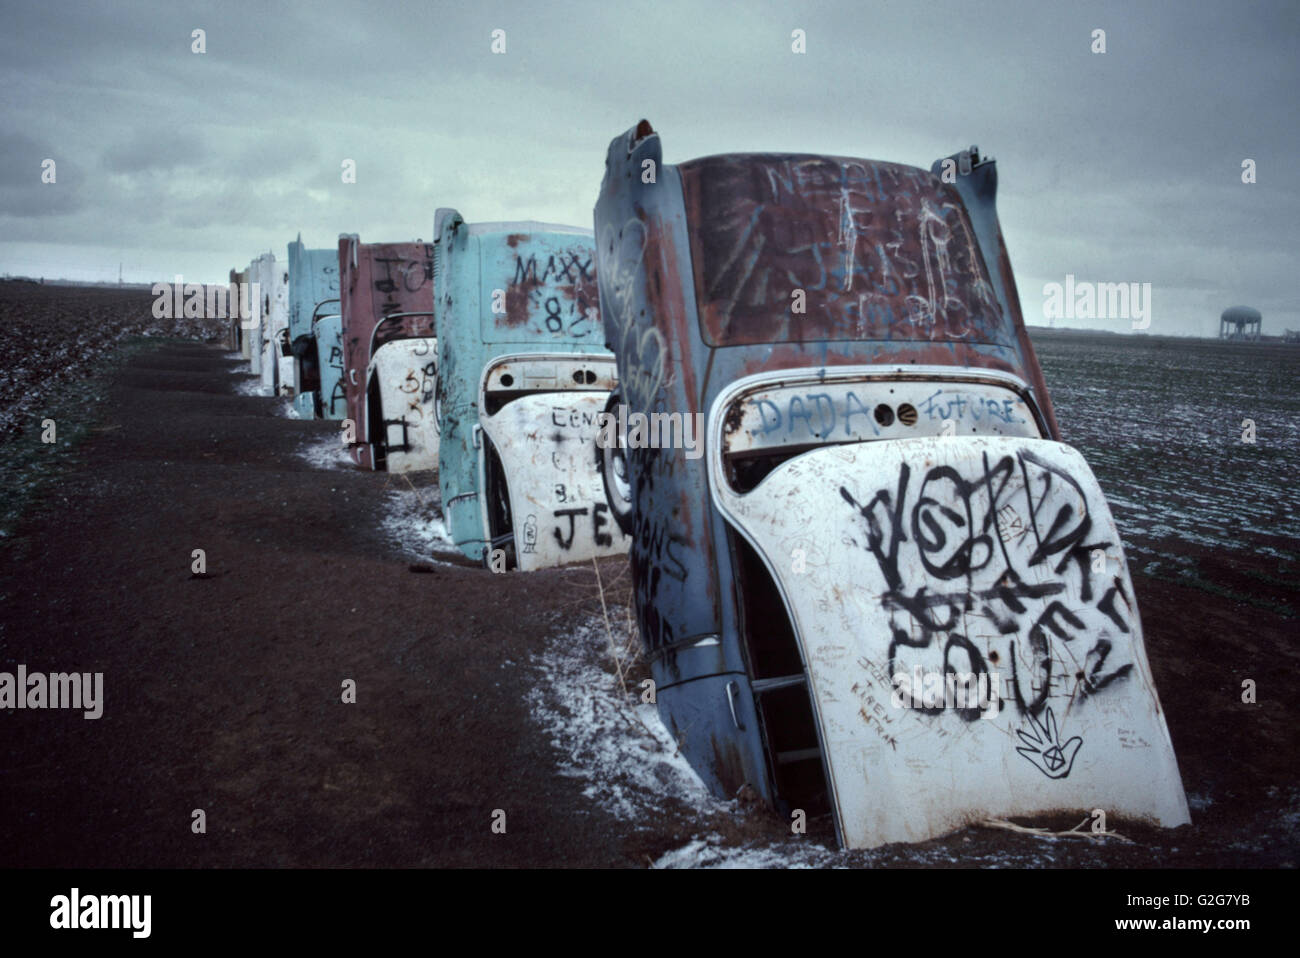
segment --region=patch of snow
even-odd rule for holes
[[[846,866],[844,854],[813,842],[794,842],[725,846],[720,836],[715,833],[702,837],[696,837],[684,847],[665,853],[652,864],[655,869],[707,868],[718,869],[826,868]]]
[[[271,394],[260,378],[245,378],[234,384],[235,394],[249,396],[270,396]]]
[[[667,799],[677,799],[707,817],[728,807],[713,797],[679,751],[673,738],[660,720],[656,705],[641,703],[636,689],[623,693],[617,678],[597,665],[608,646],[602,618],[594,617],[576,628],[548,638],[543,651],[532,656],[531,664],[541,676],[525,698],[531,714],[552,737],[552,745],[561,752],[558,762],[562,774],[586,781],[583,794],[621,820],[639,823],[654,818]]]
[[[429,560],[438,553],[459,553],[446,528],[434,490],[390,489],[388,493],[388,503],[382,523],[382,531],[405,555],[421,561]]]
[[[297,454],[315,469],[338,469],[351,467],[353,463],[338,435],[330,433],[311,440],[299,447]]]

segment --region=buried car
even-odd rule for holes
[[[245,313],[240,307],[240,296],[244,289],[247,278],[247,272],[230,269],[229,274],[226,317],[228,321],[225,344],[232,353],[241,353],[245,359],[249,357],[244,344],[245,339],[243,325]]]
[[[291,375],[293,362],[288,343],[288,271],[268,252],[261,255],[250,264],[248,275],[250,284],[260,294],[254,301],[246,335],[250,337],[250,364],[252,372],[261,377],[261,389],[264,395],[276,395]]]
[[[613,356],[605,350],[597,303],[591,231],[531,222],[467,224],[455,210],[439,209],[436,216],[435,273],[439,375],[436,384],[441,436],[439,478],[447,532],[464,554],[500,572],[512,566],[524,571],[627,551],[628,538],[610,517],[598,472],[594,445],[598,419],[615,381]]]
[[[676,444],[627,441],[602,451],[611,507],[630,534],[636,612],[664,720],[707,785],[728,797],[747,784],[783,813],[829,814],[845,848],[925,840],[982,819],[1095,809],[1170,826],[1190,821],[1181,779],[1150,671],[1120,537],[1098,483],[1078,452],[1062,443],[1045,383],[1025,331],[995,208],[996,165],[973,147],[924,168],[842,157],[786,154],[725,154],[664,167],[659,136],[644,121],[612,142],[595,214],[602,316],[619,371],[619,404],[633,414],[693,417],[705,437],[702,457]]]
[[[252,277],[251,268],[240,270],[230,270],[228,299],[225,312],[229,323],[228,343],[232,350],[251,362],[253,353],[252,342],[254,322],[254,313],[257,308],[260,295],[260,287],[251,283]]]
[[[421,242],[362,244],[356,235],[340,236],[338,258],[341,280],[342,388],[346,401],[346,414],[356,432],[348,451],[358,466],[396,471],[437,467],[437,426],[434,406],[433,325],[432,245]]]
[[[321,392],[321,349],[315,338],[316,322],[324,315],[339,312],[339,263],[336,248],[307,249],[299,238],[289,244],[288,343],[293,362],[288,386],[292,390],[294,409],[301,418],[323,418]]]
[[[317,394],[317,406],[319,418],[338,421],[345,419],[347,415],[347,398],[344,386],[342,320],[339,302],[327,302],[318,305],[311,322],[311,336],[317,352],[316,362],[319,379]]]

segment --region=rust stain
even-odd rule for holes
[[[733,795],[747,782],[739,750],[733,741],[720,742],[716,736],[710,736],[710,742],[713,759],[713,766],[718,778],[728,795]]]
[[[723,426],[724,435],[729,436],[740,429],[744,413],[743,403],[739,402],[733,402],[728,408],[724,417]]]
[[[533,279],[526,277],[523,282],[510,284],[506,291],[506,311],[504,316],[498,316],[498,325],[514,328],[525,325],[529,317],[531,296],[542,287],[542,283],[534,275]]]
[[[1014,341],[997,301],[957,190],[930,172],[904,165],[840,157],[788,154],[737,154],[704,158],[679,165],[690,236],[695,293],[704,329],[712,345],[753,345],[777,342],[837,340],[962,340],[1012,346]]]
[[[366,461],[357,464],[368,465],[369,422],[365,412],[365,374],[369,364],[371,335],[383,316],[401,312],[433,312],[432,245],[419,242],[356,244],[357,267],[352,267],[352,240],[344,239],[339,242],[340,274],[340,311],[342,319],[344,352],[342,381],[345,394],[347,415],[357,426],[357,447],[365,447],[365,453],[359,453]]]
[[[962,342],[946,343],[883,343],[847,342],[808,344],[795,343],[777,344],[763,354],[746,357],[742,367],[742,375],[776,370],[868,364],[892,366],[932,365],[988,369],[1009,372],[1026,379],[1026,372],[1021,365],[978,350],[974,345]]]

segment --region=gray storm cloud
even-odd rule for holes
[[[0,111],[0,272],[113,280],[124,260],[128,279],[218,279],[262,250],[283,251],[300,229],[309,245],[330,246],[341,231],[377,240],[429,238],[435,207],[454,205],[472,219],[533,218],[588,226],[609,140],[644,116],[661,132],[670,162],[720,152],[771,150],[855,155],[922,165],[974,142],[1000,160],[999,207],[1027,321],[1042,323],[1043,287],[1070,275],[1093,282],[1152,283],[1152,332],[1211,334],[1222,306],[1244,301],[1264,311],[1266,333],[1300,325],[1291,283],[1300,236],[1300,193],[1289,167],[1300,146],[1293,110],[1300,20],[1295,3],[1081,4],[653,3],[252,3],[221,5],[158,2],[132,5],[4,4],[0,75],[7,93]],[[490,53],[493,29],[506,30],[507,53]],[[41,183],[43,159],[57,160],[57,183]],[[791,30],[806,31],[807,53],[791,53]],[[1241,183],[1241,162],[1256,161],[1257,183]],[[1094,29],[1106,30],[1106,53],[1091,52]],[[357,183],[340,181],[345,159],[356,161]],[[190,52],[195,29],[205,30],[206,53]]]

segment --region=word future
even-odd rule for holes
[[[16,673],[0,672],[0,709],[59,709],[63,708],[82,709],[84,719],[99,719],[103,709],[103,673],[38,673],[28,673],[25,665],[19,664]]]
[[[135,938],[148,938],[151,933],[151,895],[93,895],[81,896],[78,888],[73,887],[69,895],[58,895],[51,898],[50,926],[57,930],[78,929],[131,929]]]

